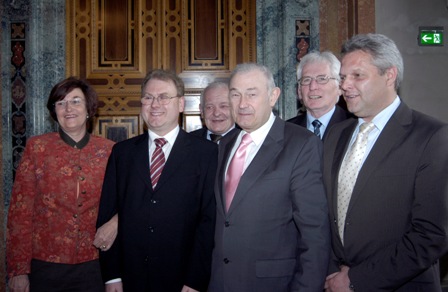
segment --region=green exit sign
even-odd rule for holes
[[[420,27],[419,30],[419,35],[418,42],[420,46],[443,46],[444,37],[443,35],[443,31],[444,33],[443,27]]]

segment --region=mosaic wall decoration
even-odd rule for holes
[[[11,134],[12,138],[13,170],[13,177],[14,177],[23,152],[26,144],[26,74],[25,59],[24,55],[25,47],[25,23],[21,22],[22,23],[11,23],[11,49],[12,53],[11,64],[11,118],[12,130]]]
[[[301,58],[307,54],[309,50],[310,46],[311,31],[310,28],[310,20],[296,20],[296,31],[295,42],[297,50],[296,58],[297,62],[300,62]]]

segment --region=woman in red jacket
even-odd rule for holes
[[[29,138],[14,182],[7,223],[7,261],[10,291],[74,291],[100,291],[104,289],[98,261],[98,250],[93,244],[96,231],[95,227],[104,173],[113,142],[109,140],[91,135],[87,132],[87,127],[96,112],[98,101],[97,95],[93,88],[84,81],[72,77],[62,81],[54,86],[50,94],[47,105],[50,115],[59,125],[59,131]]]

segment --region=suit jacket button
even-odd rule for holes
[[[224,224],[226,226],[224,227],[229,227],[230,225],[231,224],[227,221],[226,220]]]
[[[154,228],[151,226],[150,225],[149,230],[152,234],[154,232]]]
[[[223,260],[225,264],[228,264],[230,262],[227,258],[223,258],[225,259]]]
[[[148,262],[149,261],[149,257],[147,255],[144,260],[144,262]]]

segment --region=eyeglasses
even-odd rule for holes
[[[318,75],[320,76],[313,77],[309,77],[307,76],[300,79],[298,81],[300,85],[306,86],[311,84],[312,80],[315,80],[317,84],[326,84],[328,83],[330,79],[337,80],[339,79],[332,77],[331,77],[324,75]]]
[[[76,107],[80,106],[83,102],[84,101],[80,98],[75,98],[71,100],[61,100],[54,103],[55,108],[60,109],[66,108],[67,104],[68,104],[72,107]]]
[[[144,105],[148,105],[152,104],[154,100],[157,100],[158,103],[162,105],[165,105],[170,103],[171,99],[178,97],[179,96],[175,96],[171,97],[167,95],[163,94],[156,97],[155,97],[151,95],[146,95],[141,98],[141,103]]]

